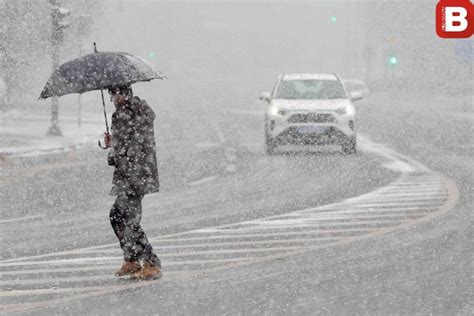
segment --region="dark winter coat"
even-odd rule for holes
[[[109,154],[108,159],[108,164],[115,167],[113,178],[113,185],[110,194],[117,195],[120,193],[125,193],[129,195],[136,194],[142,195],[157,192],[159,191],[159,181],[156,154],[156,148],[154,134],[154,123],[155,115],[153,111],[144,100],[141,100],[137,97],[133,97],[125,106],[116,110],[112,116],[112,149]]]

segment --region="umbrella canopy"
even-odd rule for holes
[[[119,52],[95,52],[65,63],[55,70],[49,79],[39,97],[43,99],[54,96],[61,96],[74,93],[82,93],[94,90],[105,89],[116,86],[125,86],[142,81],[149,81],[155,79],[162,79],[166,77],[160,73],[155,71],[146,61],[136,56],[127,53]]]

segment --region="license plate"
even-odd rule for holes
[[[297,128],[297,132],[303,134],[321,134],[326,132],[328,128],[324,127],[314,126],[302,126]]]

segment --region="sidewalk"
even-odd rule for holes
[[[28,156],[37,155],[65,150],[72,148],[91,145],[96,145],[98,140],[101,140],[105,131],[105,124],[102,112],[92,113],[82,113],[81,127],[78,126],[77,113],[65,112],[60,109],[59,116],[59,124],[63,137],[45,136],[51,124],[51,117],[46,113],[34,113],[11,110],[4,113],[0,114],[0,159],[12,156]]]

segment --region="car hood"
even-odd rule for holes
[[[304,111],[321,110],[335,110],[352,104],[349,99],[341,99],[319,100],[298,100],[276,99],[271,100],[271,105],[284,109],[297,111],[298,110]]]

